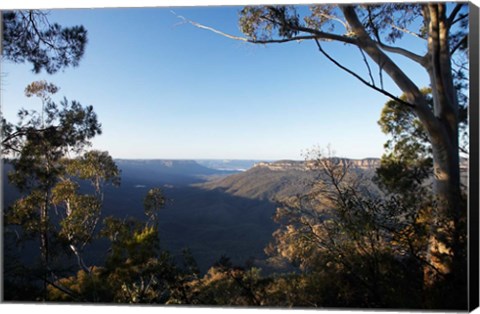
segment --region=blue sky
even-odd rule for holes
[[[103,134],[93,141],[94,148],[109,151],[114,158],[216,159],[303,159],[302,153],[316,145],[324,147],[330,143],[338,155],[352,158],[381,157],[386,137],[381,132],[377,122],[386,97],[366,87],[354,78],[339,69],[320,54],[313,42],[291,43],[279,45],[261,46],[235,41],[181,22],[171,11],[190,19],[236,35],[240,35],[237,24],[239,7],[198,7],[192,8],[75,9],[51,10],[49,20],[65,26],[83,24],[88,31],[89,42],[79,68],[67,68],[64,72],[53,75],[31,73],[30,66],[2,62],[2,110],[9,121],[16,121],[15,115],[19,108],[39,108],[39,102],[23,97],[23,90],[31,81],[44,79],[61,87],[56,99],[66,97],[86,105],[93,105],[103,126]],[[368,78],[359,50],[336,43],[325,43],[324,49]],[[403,69],[413,77],[419,86],[427,85],[426,73],[398,57]],[[399,95],[399,91],[387,81],[386,85],[393,94]],[[418,45],[415,40],[409,38],[408,45]]]

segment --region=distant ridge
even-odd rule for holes
[[[255,164],[254,167],[262,167],[267,168],[273,171],[279,171],[294,170],[305,171],[309,170],[314,163],[314,161],[308,161],[281,160],[273,162],[260,162]],[[372,170],[378,168],[380,165],[380,159],[378,158],[351,159],[345,158],[340,158],[334,157],[330,160],[344,164],[350,163],[353,167],[366,170]]]
[[[189,184],[193,182],[203,182],[205,177],[227,175],[239,172],[237,171],[218,170],[203,166],[193,160],[154,159],[115,159],[116,164],[120,169],[122,173],[122,177],[125,177],[136,180],[138,184],[144,184],[148,181],[157,182],[163,184]]]
[[[318,171],[311,171],[312,161],[279,160],[274,162],[258,162],[251,168],[247,171],[196,185],[198,187],[208,190],[218,190],[236,196],[261,200],[277,201],[283,198],[303,193],[309,190],[312,182],[318,179]],[[331,158],[334,160],[343,163],[351,162],[353,170],[359,171],[365,174],[372,175],[377,167],[380,165],[380,159],[374,158],[369,158],[356,160],[343,158]]]

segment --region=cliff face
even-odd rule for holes
[[[260,162],[255,164],[254,167],[270,169],[269,170],[273,171],[286,171],[291,170],[306,171],[310,169],[313,165],[315,161],[301,161],[281,160],[283,161],[269,162]],[[341,164],[345,164],[349,163],[352,167],[364,170],[372,170],[378,168],[380,165],[380,159],[375,158],[357,159],[333,158],[334,162],[340,162]]]
[[[370,170],[378,168],[380,165],[380,159],[376,158],[365,158],[367,159],[351,160],[351,161],[354,165],[356,167],[361,169]]]
[[[308,169],[305,162],[301,161],[292,161],[288,160],[286,161],[264,162],[255,163],[254,168],[265,168],[274,171],[280,171],[295,170],[304,171],[308,170]]]
[[[205,190],[213,190],[218,189],[232,195],[245,198],[275,201],[283,198],[306,193],[312,188],[312,183],[319,179],[319,174],[318,167],[314,167],[314,161],[303,161],[282,160],[274,162],[258,162],[251,168],[244,172],[215,180],[210,181],[197,185]],[[334,159],[333,161],[342,164],[350,163],[350,170],[371,176],[380,163],[378,159],[369,159],[356,160],[344,159]]]

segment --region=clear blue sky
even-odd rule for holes
[[[79,66],[54,75],[32,74],[30,66],[2,62],[2,109],[8,121],[16,121],[16,112],[22,107],[39,109],[39,102],[23,97],[24,86],[35,80],[47,80],[61,87],[56,99],[66,97],[86,105],[93,105],[103,126],[103,134],[94,140],[94,148],[109,151],[114,158],[219,159],[303,159],[302,152],[316,145],[324,146],[331,144],[338,155],[352,158],[381,157],[386,138],[380,131],[377,122],[386,97],[366,87],[354,78],[339,69],[320,54],[313,42],[291,43],[279,45],[259,46],[235,41],[181,22],[172,12],[232,34],[240,35],[237,24],[239,7],[199,7],[191,8],[73,9],[51,11],[50,20],[65,26],[83,24],[88,31],[89,40],[84,57]],[[368,78],[359,50],[336,43],[325,43],[324,47],[330,53]],[[426,73],[407,62],[400,63],[421,87],[428,83]],[[399,95],[399,90],[387,83],[387,87],[395,94]]]

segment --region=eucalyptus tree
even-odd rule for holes
[[[137,303],[166,303],[176,292],[180,287],[181,273],[170,253],[160,248],[157,211],[162,210],[166,201],[159,187],[149,190],[144,200],[144,210],[147,222],[128,217],[124,219],[112,216],[106,217],[99,235],[107,239],[110,243],[104,266],[98,266],[80,269],[75,275],[61,278],[51,283],[48,287],[48,296],[50,300],[97,302]],[[85,234],[85,230],[80,230],[80,233],[72,233],[77,238],[81,238]],[[85,218],[85,211],[80,211],[81,216]],[[65,202],[69,202],[69,198],[63,198]],[[89,168],[90,167],[82,167],[82,171]],[[87,169],[84,173],[89,173]]]
[[[26,95],[36,95],[42,99],[42,111],[20,109],[18,114],[19,120],[16,125],[4,121],[2,139],[3,152],[10,156],[13,169],[8,175],[10,182],[19,189],[22,194],[5,213],[7,225],[17,226],[20,238],[39,240],[41,277],[46,292],[46,285],[54,279],[53,256],[64,247],[76,256],[80,268],[88,270],[82,258],[82,250],[92,239],[100,218],[102,202],[102,185],[106,183],[118,184],[119,180],[119,171],[112,159],[106,152],[86,151],[92,138],[101,133],[101,127],[92,106],[83,106],[75,101],[69,102],[66,98],[58,104],[50,98],[59,90],[56,86],[44,81],[31,83],[26,89]],[[79,193],[80,181],[90,181],[95,189],[93,193]]]
[[[448,290],[449,300],[454,300],[459,304],[466,303],[467,269],[461,265],[467,262],[467,219],[465,215],[460,216],[453,229],[449,217],[436,215],[435,209],[435,200],[432,196],[431,174],[433,166],[432,147],[425,129],[415,114],[406,107],[394,100],[390,100],[384,105],[379,123],[383,132],[390,137],[385,144],[386,153],[382,156],[380,165],[376,172],[375,181],[388,196],[396,198],[406,207],[416,204],[419,210],[416,214],[417,218],[417,226],[426,230],[441,230],[448,240],[456,239],[458,246],[456,252],[457,264],[453,278],[451,273],[447,274],[443,268],[445,264],[437,263],[433,265],[426,264],[425,271],[435,273],[440,280],[437,283],[434,294],[445,294],[445,290]],[[461,106],[459,112],[459,150],[464,158],[468,158],[469,149],[468,124],[467,106]],[[465,183],[466,173],[461,171],[461,193],[460,206],[466,209],[467,191]],[[429,105],[433,107],[433,100],[429,88],[422,90],[429,101]],[[440,304],[442,297],[434,296]],[[465,167],[465,159],[461,163],[461,168]],[[448,299],[443,298],[443,302]],[[450,306],[444,302],[445,306]]]
[[[342,70],[359,80],[369,88],[381,93],[396,101],[416,116],[422,125],[431,144],[434,176],[434,190],[439,218],[451,220],[452,229],[456,230],[462,217],[466,215],[466,208],[461,205],[459,158],[459,118],[461,107],[461,100],[466,98],[468,63],[468,24],[469,10],[468,3],[437,3],[344,4],[338,5],[329,4],[313,5],[308,8],[291,6],[246,6],[240,11],[239,26],[246,37],[233,36],[192,21],[184,20],[196,26],[230,38],[256,44],[279,44],[296,41],[311,41],[322,55]],[[463,262],[456,252],[460,249],[459,233],[448,240],[444,230],[438,229],[432,231],[430,250],[432,262],[442,264],[446,273],[453,269],[464,267]],[[327,52],[327,42],[344,44],[359,54],[360,62],[364,62],[367,75],[362,76],[338,60],[334,54]],[[433,106],[429,106],[429,101],[416,78],[407,74],[392,56],[404,57],[422,69],[429,77]],[[419,51],[414,51],[400,40],[405,36],[412,36],[423,44]],[[383,79],[388,76],[406,97],[401,98],[392,91],[387,89]],[[447,261],[441,261],[436,257],[448,255]],[[436,278],[427,278],[432,283]]]

